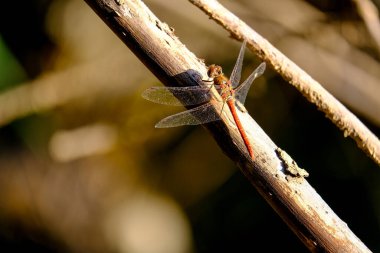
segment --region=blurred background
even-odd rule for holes
[[[153,104],[141,98],[140,93],[150,86],[161,85],[158,81],[82,0],[34,0],[25,2],[5,1],[0,9],[0,245],[2,252],[28,251],[33,252],[127,252],[147,253],[194,252],[267,252],[283,250],[290,252],[308,252],[305,248],[218,147],[203,127],[184,127],[169,129],[155,129],[154,125],[159,119],[183,109]],[[380,48],[377,38],[379,31],[370,27],[378,21],[366,18],[380,5],[377,0],[362,10],[361,1],[327,0],[322,1],[282,0],[252,1],[220,1],[309,73],[362,120],[376,135],[380,135]],[[252,86],[246,104],[248,111],[280,148],[285,150],[310,173],[309,182],[337,214],[372,251],[380,253],[380,168],[348,139],[320,112],[269,68]],[[169,24],[185,45],[207,64],[216,63],[224,67],[225,73],[231,72],[241,44],[229,38],[228,33],[187,1],[146,0],[146,5],[163,21]],[[242,78],[247,76],[261,62],[247,49]]]

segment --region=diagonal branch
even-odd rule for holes
[[[239,112],[239,116],[250,140],[254,143],[253,147],[256,159],[252,161],[248,154],[237,130],[231,122],[231,115],[221,115],[222,120],[205,125],[226,154],[237,164],[243,173],[292,230],[309,249],[314,252],[370,252],[367,248],[352,232],[347,226],[331,209],[308,183],[305,179],[307,172],[297,167],[296,163],[283,151],[279,149],[247,113]],[[201,77],[206,77],[206,66],[198,58],[179,42],[170,28],[159,20],[140,0],[119,1],[111,0],[85,0],[89,5],[150,70],[166,85],[188,86],[201,84]],[[220,103],[215,103],[215,109],[220,111]]]
[[[248,45],[256,54],[260,58],[265,61],[287,81],[300,91],[303,95],[329,118],[337,127],[343,131],[345,137],[348,136],[355,140],[358,146],[371,158],[380,166],[380,141],[361,121],[327,91],[315,80],[284,55],[259,34],[224,7],[215,0],[189,0],[195,5],[230,32],[232,36],[242,40],[244,39],[248,41]]]

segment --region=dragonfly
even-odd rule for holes
[[[193,108],[167,117],[159,121],[155,126],[157,128],[167,128],[188,125],[198,125],[220,120],[222,111],[228,107],[233,117],[233,119],[244,143],[251,158],[254,158],[253,148],[242,125],[237,113],[237,107],[240,108],[245,102],[249,88],[255,79],[264,73],[266,66],[265,62],[261,63],[249,76],[243,83],[239,84],[240,80],[246,42],[245,40],[242,45],[235,65],[229,79],[224,75],[220,66],[212,64],[208,68],[208,80],[202,80],[206,83],[211,81],[212,85],[179,87],[153,87],[149,88],[142,93],[142,97],[153,102],[166,105],[179,106],[187,106],[200,105]],[[221,112],[216,111],[213,105],[214,100],[223,103]],[[213,85],[219,93],[222,101],[213,96],[210,91]],[[223,106],[227,103],[227,107]]]

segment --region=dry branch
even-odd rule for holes
[[[251,160],[237,130],[231,122],[231,115],[221,115],[223,120],[205,125],[224,151],[239,167],[248,179],[302,241],[312,252],[370,252],[364,244],[359,240],[322,199],[308,183],[305,179],[307,172],[297,167],[296,163],[283,151],[277,147],[247,113],[239,113],[245,129],[254,146],[255,160]],[[85,0],[119,37],[154,74],[166,85],[188,86],[201,84],[200,77],[206,77],[206,66],[175,37],[173,30],[163,23],[139,0],[120,1],[110,0]],[[215,107],[221,106],[215,103]]]
[[[265,61],[287,81],[300,91],[303,95],[329,118],[337,127],[343,131],[345,137],[349,136],[356,141],[357,145],[371,158],[380,166],[380,141],[361,121],[327,91],[315,80],[261,36],[246,24],[215,0],[190,0],[193,4],[197,6],[218,23],[231,33],[232,36],[241,40],[246,39],[248,45],[261,59]]]

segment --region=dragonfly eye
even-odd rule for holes
[[[215,67],[215,65],[213,64],[209,66],[208,69],[207,75],[212,78],[214,77]]]
[[[223,74],[222,72],[222,68],[220,66],[212,64],[212,65],[209,66],[208,71],[207,73],[209,77],[214,78]]]

